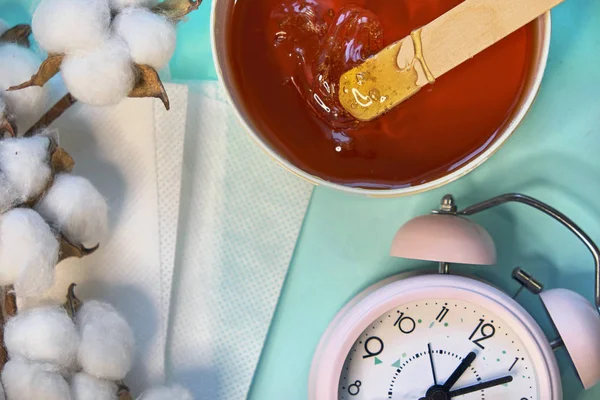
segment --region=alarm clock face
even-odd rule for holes
[[[357,296],[338,314],[324,334],[314,357],[309,385],[309,400],[448,400],[452,399],[479,400],[562,400],[562,392],[558,365],[548,341],[538,324],[518,303],[501,291],[481,281],[459,276],[433,274],[409,277],[405,279],[392,278],[373,286]]]
[[[426,393],[435,393],[435,387],[444,385],[461,364],[466,368],[449,390],[439,389],[440,394],[432,399],[460,398],[470,400],[540,399],[538,376],[527,348],[520,338],[502,318],[477,304],[460,300],[445,298],[435,298],[402,304],[378,317],[360,335],[346,358],[339,383],[339,400],[377,399],[410,400],[427,399]]]

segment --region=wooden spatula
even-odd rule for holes
[[[424,86],[433,82],[444,74],[538,17],[564,0],[467,0],[425,26],[412,32],[409,36],[389,46],[359,66],[345,73],[340,80],[339,98],[343,107],[358,120],[367,121],[378,117],[416,93]]]

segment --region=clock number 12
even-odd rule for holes
[[[485,323],[485,319],[479,319],[479,323],[473,332],[469,337],[469,340],[472,340],[476,345],[482,349],[486,349],[480,342],[488,339],[494,336],[495,332],[495,327],[489,323]],[[474,338],[477,334],[478,338]]]

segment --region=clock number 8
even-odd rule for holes
[[[485,319],[480,319],[479,323],[471,335],[470,334],[469,340],[472,340],[476,345],[482,349],[486,349],[480,342],[488,339],[494,336],[495,332],[495,327],[489,323],[485,323]],[[480,337],[476,339],[472,339],[479,333]]]
[[[406,334],[410,334],[411,333],[415,330],[416,326],[414,319],[405,315],[404,313],[401,313],[398,318],[394,324],[394,326],[398,326],[399,330],[404,333]]]
[[[360,390],[360,388],[362,384],[360,380],[356,380],[354,384],[349,385],[348,389],[348,393],[353,396],[355,396],[359,394]]]

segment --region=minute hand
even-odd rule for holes
[[[474,385],[451,391],[449,393],[450,398],[456,397],[470,393],[489,388],[507,383],[512,382],[513,378],[512,376],[505,376],[500,378],[480,383]]]

